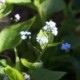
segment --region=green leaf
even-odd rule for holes
[[[28,62],[27,60],[22,58],[21,61],[21,62],[25,67],[30,68],[32,67],[32,63]]]
[[[45,37],[48,39],[48,36],[46,32],[42,30],[40,30],[37,36],[38,37],[40,38]],[[46,44],[44,44],[44,45],[40,43],[39,42],[41,49],[46,49],[44,48],[48,45]]]
[[[61,44],[63,42],[57,42],[49,44],[48,43],[48,47],[54,47]]]
[[[38,62],[32,63],[29,62],[25,59],[21,59],[22,64],[26,67],[29,68],[29,72],[31,75],[31,80],[51,80],[49,79],[54,80],[58,80],[67,73],[63,72],[55,71],[52,71],[45,69],[42,68],[42,62]]]
[[[12,5],[8,4],[5,5],[4,4],[2,9],[0,9],[0,19],[8,15],[12,10]]]
[[[27,3],[31,3],[31,0],[6,0],[7,3],[15,3],[20,4]]]
[[[41,60],[40,62],[36,62],[32,64],[33,67],[38,68],[42,68],[43,66],[43,62]]]
[[[44,45],[40,43],[39,43],[41,48],[44,49],[48,46],[51,46],[52,41],[53,43],[54,38],[53,34],[49,32],[48,34],[46,31],[40,30],[37,36],[37,37],[42,38],[42,37],[46,37],[47,40],[48,38],[48,43],[44,44]],[[55,45],[55,44],[54,43],[54,45]],[[57,44],[56,43],[56,45],[57,45]]]
[[[0,76],[3,75],[4,75],[4,66],[6,66],[6,60],[5,59],[1,59],[0,62]]]
[[[28,73],[30,73],[32,77],[31,80],[60,80],[62,76],[63,77],[66,73],[65,72],[53,71],[52,71],[45,69],[37,68],[33,68],[35,69],[30,69],[32,70]]]
[[[42,3],[42,7],[44,14],[47,16],[45,17],[50,17],[52,13],[53,14],[55,12],[57,12],[63,10],[65,8],[65,4],[63,0],[46,0]]]
[[[80,11],[80,0],[72,0],[72,6],[74,10],[76,10]]]
[[[5,75],[4,68],[6,65],[6,60],[4,59],[0,59],[0,79],[2,80],[2,79],[4,76]]]
[[[20,71],[21,71],[21,63],[19,58],[17,54],[16,55],[16,60],[15,67],[14,68]]]
[[[58,80],[67,73],[63,72],[55,71],[52,71],[45,69],[42,68],[42,63],[40,62],[31,63],[29,62],[25,59],[21,59],[21,61],[24,66],[29,68],[29,72],[28,70],[29,74],[31,74],[31,80],[51,80],[49,79],[54,80]]]
[[[0,66],[0,75],[4,75],[4,67],[2,66]]]
[[[6,68],[5,66],[5,71],[10,80],[24,80],[24,78],[20,72],[13,68],[9,66],[7,66]]]
[[[6,66],[6,60],[5,59],[1,59],[0,62],[0,66]]]
[[[40,4],[44,2],[46,0],[39,0],[39,2]]]
[[[28,31],[33,23],[35,19],[35,17],[27,21],[13,25],[7,28],[2,31],[1,30],[0,37],[0,52],[6,50],[6,49],[10,49],[15,47],[21,42],[20,35],[20,31]]]
[[[39,3],[41,3],[45,1],[46,0],[34,0],[37,1]]]
[[[23,59],[25,58],[21,59],[21,63],[26,67],[30,69],[31,69],[35,67],[36,68],[40,68],[44,65],[43,64],[42,62],[37,62],[33,63],[29,62],[25,59]]]

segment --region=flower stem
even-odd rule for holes
[[[40,60],[45,52],[47,48],[47,47],[46,45],[45,49],[43,49],[38,58],[37,61],[41,61]]]

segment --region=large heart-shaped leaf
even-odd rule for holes
[[[39,68],[36,68],[32,70],[31,71],[30,73],[32,77],[31,80],[60,80],[62,76],[63,77],[66,73],[65,72],[53,71],[48,70]]]
[[[55,12],[57,12],[63,10],[65,8],[65,4],[64,4],[63,0],[45,0],[42,4],[42,6],[41,4],[44,14],[45,12],[46,17],[48,17]]]
[[[58,80],[67,73],[64,72],[54,71],[52,71],[45,69],[42,68],[42,63],[40,62],[31,63],[29,62],[25,59],[21,59],[22,64],[26,67],[29,68],[29,72],[31,75],[31,80]]]
[[[80,11],[80,0],[72,0],[72,6],[74,10],[76,10]]]
[[[5,29],[1,31],[0,36],[0,52],[4,50],[13,48],[17,46],[20,42],[21,41],[20,36],[20,31],[24,31],[29,30],[35,19],[36,18],[33,18],[29,20],[24,22],[13,25],[8,28]]]

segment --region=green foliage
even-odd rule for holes
[[[57,42],[49,44],[48,43],[48,47],[54,47],[59,45],[63,42]]]
[[[0,75],[4,75],[4,66],[6,66],[7,62],[6,64],[6,60],[2,59],[1,61],[0,59]]]
[[[29,68],[32,67],[32,63],[29,62],[25,59],[21,59],[21,63],[25,66]]]
[[[3,79],[1,78],[5,75],[4,68],[7,64],[6,61],[7,60],[2,59],[0,61],[0,79]]]
[[[48,39],[48,35],[46,34],[47,33],[42,30],[41,29],[37,36],[41,38],[44,36]],[[42,49],[45,49],[47,45],[48,44],[42,45],[44,44],[39,43]]]
[[[1,52],[6,49],[10,49],[15,47],[20,44],[21,41],[20,36],[20,31],[24,30],[22,31],[28,31],[33,23],[35,19],[36,18],[32,18],[31,20],[20,23],[13,25],[8,28],[7,28],[2,31],[1,30],[0,37],[0,52]]]
[[[13,3],[18,4],[26,3],[24,4],[28,3],[31,3],[31,0],[6,0],[6,3],[13,4]]]
[[[80,11],[80,0],[74,0],[72,1],[73,5],[72,5],[74,10],[76,10]]]
[[[11,13],[12,9],[12,5],[9,5],[11,4],[6,5],[4,3],[3,8],[0,9],[0,19],[6,16],[10,13]]]
[[[21,59],[21,61],[24,66],[29,68],[29,69],[28,73],[32,76],[31,79],[32,80],[51,80],[49,79],[54,80],[52,79],[57,80],[59,80],[62,76],[66,74],[65,72],[53,71],[49,71],[51,70],[44,69],[40,66],[42,66],[42,63],[41,62],[31,63],[24,59]]]
[[[65,72],[52,71],[44,69],[36,68],[34,69],[32,69],[30,74],[32,75],[32,79],[30,80],[51,80],[49,79],[54,80],[59,80],[64,74],[65,76]]]
[[[24,80],[24,78],[20,72],[13,68],[9,66],[6,66],[5,69],[5,71],[8,76],[10,80]]]
[[[30,80],[66,80],[66,76],[65,75],[69,73],[75,74],[75,78],[77,78],[74,80],[80,80],[80,15],[80,4],[79,6],[80,0],[6,0],[5,2],[2,0],[2,3],[0,0],[0,27],[4,27],[2,21],[2,19],[6,17],[10,20],[9,25],[5,26],[7,28],[2,29],[0,32],[0,80],[2,80],[5,76],[9,78],[9,80],[25,80],[25,76],[23,73],[30,75]],[[21,8],[18,12],[13,11],[14,9],[14,7]],[[14,52],[14,56],[10,51],[8,50],[13,50]],[[20,17],[19,21],[15,21],[15,20]],[[8,22],[3,20],[4,24]],[[15,17],[16,14],[19,14],[19,16]],[[33,11],[29,10],[30,8],[34,10]],[[74,77],[74,76],[71,76],[72,80]],[[27,33],[30,32],[31,32],[31,34]],[[13,60],[15,61],[13,64]],[[22,32],[22,34],[19,33]],[[58,34],[58,35],[55,34],[59,33]]]
[[[47,0],[45,1],[41,4],[43,11],[47,18],[48,17],[49,19],[49,15],[50,16],[54,13],[62,10],[65,9],[65,4],[63,0]],[[46,6],[46,4],[47,4],[47,5]]]

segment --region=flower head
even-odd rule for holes
[[[21,38],[23,40],[27,39],[28,38],[26,37],[31,35],[31,32],[23,31],[20,32]]]
[[[38,42],[42,45],[44,45],[48,43],[48,39],[44,36],[40,37],[35,38],[37,39],[37,43]]]
[[[23,73],[23,75],[25,79],[26,80],[30,80],[30,75],[26,74],[27,73]]]
[[[51,20],[48,22],[46,22],[46,25],[52,28],[53,28],[53,25],[55,28],[56,24],[56,23]]]
[[[56,23],[51,20],[48,22],[46,22],[46,24],[43,28],[43,30],[47,31],[45,32],[50,32],[55,36],[57,36],[58,32],[58,30],[56,26]]]
[[[26,74],[24,76],[25,80],[30,80],[30,75]]]
[[[23,35],[31,35],[31,32],[23,31],[21,31],[20,34]]]
[[[61,50],[65,50],[67,52],[70,50],[71,46],[71,44],[67,43],[65,43],[61,45]]]
[[[7,76],[6,76],[2,79],[5,80],[9,80]]]
[[[50,31],[52,31],[52,35],[53,33],[56,37],[58,33],[58,31],[56,27],[55,27]]]
[[[27,39],[27,36],[23,35],[21,37],[22,41],[23,40]]]
[[[20,16],[19,14],[15,14],[14,18],[15,16],[15,21],[19,21],[21,17]]]

